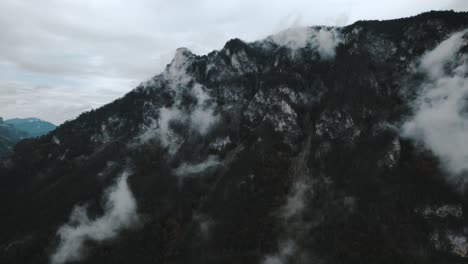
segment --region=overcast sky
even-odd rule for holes
[[[453,9],[459,11],[468,11],[468,0],[291,0],[287,1],[273,0],[192,0],[43,0],[39,1],[17,0],[0,0],[0,115],[5,118],[20,117],[37,117],[59,124],[66,120],[75,118],[79,113],[98,107],[123,95],[141,82],[160,72],[171,59],[177,47],[187,47],[197,54],[204,54],[214,49],[220,49],[227,40],[236,37],[249,41],[260,39],[280,30],[294,26],[317,25],[346,25],[361,19],[386,19],[410,16],[428,10]]]

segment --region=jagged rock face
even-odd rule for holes
[[[438,87],[427,82],[451,84],[457,92],[466,84],[466,70],[468,13],[432,12],[411,18],[382,22],[359,22],[344,28],[307,28],[285,31],[261,41],[246,43],[236,39],[228,42],[223,49],[200,57],[181,48],[164,72],[141,85],[121,99],[66,123],[50,134],[38,139],[21,141],[12,156],[3,160],[0,170],[0,234],[0,263],[266,263],[462,263],[468,256],[467,191],[462,185],[465,173],[451,170],[448,151],[433,142],[439,139],[428,132],[423,111],[439,109]],[[436,57],[442,46],[452,47],[456,54],[448,62]],[[433,75],[424,67],[437,65],[443,62],[443,70]],[[432,99],[434,108],[418,103],[422,97]],[[450,46],[452,40],[460,44]],[[463,97],[453,101],[463,102]]]

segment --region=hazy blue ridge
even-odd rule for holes
[[[48,133],[56,128],[57,127],[53,124],[49,122],[40,119],[34,118],[12,118],[14,119],[5,120],[4,122],[13,126],[17,129],[28,134],[29,136],[33,137],[37,137]]]

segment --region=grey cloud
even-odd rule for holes
[[[282,218],[286,221],[290,220],[293,217],[298,215],[302,213],[305,208],[306,204],[306,193],[311,187],[303,182],[299,181],[294,184],[293,189],[291,193],[287,198],[286,204],[282,207],[281,214]]]
[[[207,240],[211,235],[212,229],[215,224],[214,220],[210,217],[207,215],[198,213],[194,213],[193,218],[193,220],[198,226],[199,231],[202,239]]]
[[[278,251],[274,254],[267,255],[263,259],[262,264],[278,264],[289,263],[293,258],[299,262],[297,263],[303,263],[305,256],[298,257],[298,255],[302,255],[301,249],[298,245],[297,242],[301,235],[306,232],[308,225],[302,221],[302,216],[306,207],[307,199],[312,193],[312,185],[302,180],[299,180],[294,183],[290,192],[287,197],[286,203],[280,209],[279,213],[286,232],[284,237],[279,240],[278,247]]]

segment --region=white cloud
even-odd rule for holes
[[[175,154],[180,144],[183,140],[181,136],[174,131],[171,126],[172,123],[180,123],[188,126],[190,132],[194,132],[200,135],[206,135],[210,130],[219,120],[219,116],[215,111],[216,104],[212,102],[209,95],[200,84],[195,84],[189,92],[195,98],[197,102],[195,106],[188,109],[181,105],[181,95],[187,87],[179,87],[179,82],[172,81],[172,87],[176,90],[175,103],[170,107],[163,107],[159,109],[159,117],[155,120],[151,117],[149,117],[151,125],[143,130],[138,139],[140,143],[144,143],[156,138],[160,141],[163,147],[168,147],[171,155]],[[185,74],[175,73],[170,75],[173,80],[181,80],[185,83],[187,78]]]
[[[444,167],[451,173],[452,178],[457,182],[466,180],[459,176],[464,172],[468,172],[468,149],[463,147],[468,141],[468,107],[467,103],[468,93],[468,56],[457,53],[461,47],[468,44],[467,37],[468,29],[454,34],[422,57],[419,70],[427,76],[427,81],[420,87],[421,92],[414,103],[414,116],[403,125],[402,132],[404,136],[415,139],[422,142],[440,158]]]
[[[335,57],[335,49],[342,41],[339,31],[335,28],[328,28],[324,27],[319,29],[311,27],[294,27],[282,31],[276,34],[270,36],[265,40],[264,45],[267,45],[270,41],[278,45],[288,47],[291,51],[292,55],[296,55],[298,49],[304,48],[309,45],[318,52],[323,59],[329,59]]]
[[[178,136],[170,127],[170,122],[174,120],[185,120],[186,118],[184,114],[180,109],[174,108],[164,108],[166,107],[160,109],[159,115],[159,119],[157,122],[159,126],[157,131],[161,142],[164,147],[168,147],[176,148],[176,142],[180,141]],[[175,153],[172,150],[171,153]]]
[[[305,197],[306,193],[310,188],[310,186],[300,181],[299,181],[294,184],[293,189],[289,196],[287,198],[286,204],[283,206],[282,211],[282,217],[287,221],[293,217],[301,214],[305,208],[306,204],[304,203],[306,202]]]
[[[51,264],[59,264],[82,259],[86,253],[85,241],[94,241],[98,242],[111,239],[117,236],[122,229],[129,228],[138,223],[137,207],[135,199],[132,194],[127,183],[127,179],[130,173],[126,170],[119,178],[113,186],[106,190],[104,201],[104,214],[96,219],[90,219],[86,207],[80,206],[76,206],[73,210],[69,222],[61,227],[57,233],[60,238],[60,244],[54,253],[51,257]]]
[[[275,44],[282,46],[286,46],[293,50],[298,50],[296,49],[304,48],[311,40],[314,34],[314,30],[309,27],[297,27],[288,29],[282,31],[269,37]]]
[[[286,203],[281,207],[279,213],[286,233],[280,239],[278,245],[278,250],[275,254],[271,254],[264,257],[262,264],[280,264],[289,263],[292,258],[298,259],[298,255],[302,254],[302,250],[297,243],[298,239],[306,233],[309,225],[302,221],[302,217],[307,204],[307,200],[308,196],[312,191],[311,185],[302,180],[299,180],[294,183],[290,192],[287,197]]]
[[[286,240],[288,241],[284,241],[279,244],[279,250],[277,254],[271,255],[266,256],[263,261],[262,264],[284,264],[289,262],[288,259],[292,258],[297,251],[297,247],[296,243],[292,240]]]
[[[175,175],[182,177],[187,175],[199,173],[204,171],[207,169],[221,165],[222,163],[217,156],[211,155],[210,155],[203,161],[199,163],[183,163],[178,167],[174,170]]]
[[[189,118],[192,128],[197,131],[202,135],[205,135],[214,124],[219,120],[219,116],[215,113],[214,104],[210,102],[211,97],[203,89],[201,85],[195,85],[192,91],[193,95],[197,98],[197,104],[194,110],[190,114]]]
[[[335,56],[335,50],[337,45],[342,42],[341,38],[339,35],[338,31],[335,29],[327,29],[323,28],[318,31],[318,32],[316,36],[317,46],[317,48],[320,54],[323,58],[331,58]]]
[[[451,37],[439,44],[436,48],[429,52],[428,52],[422,57],[420,66],[422,70],[428,73],[428,77],[433,81],[437,80],[445,75],[444,69],[446,66],[448,64],[456,62],[456,56],[463,43],[462,38],[465,33],[468,32],[467,30],[455,33]]]

